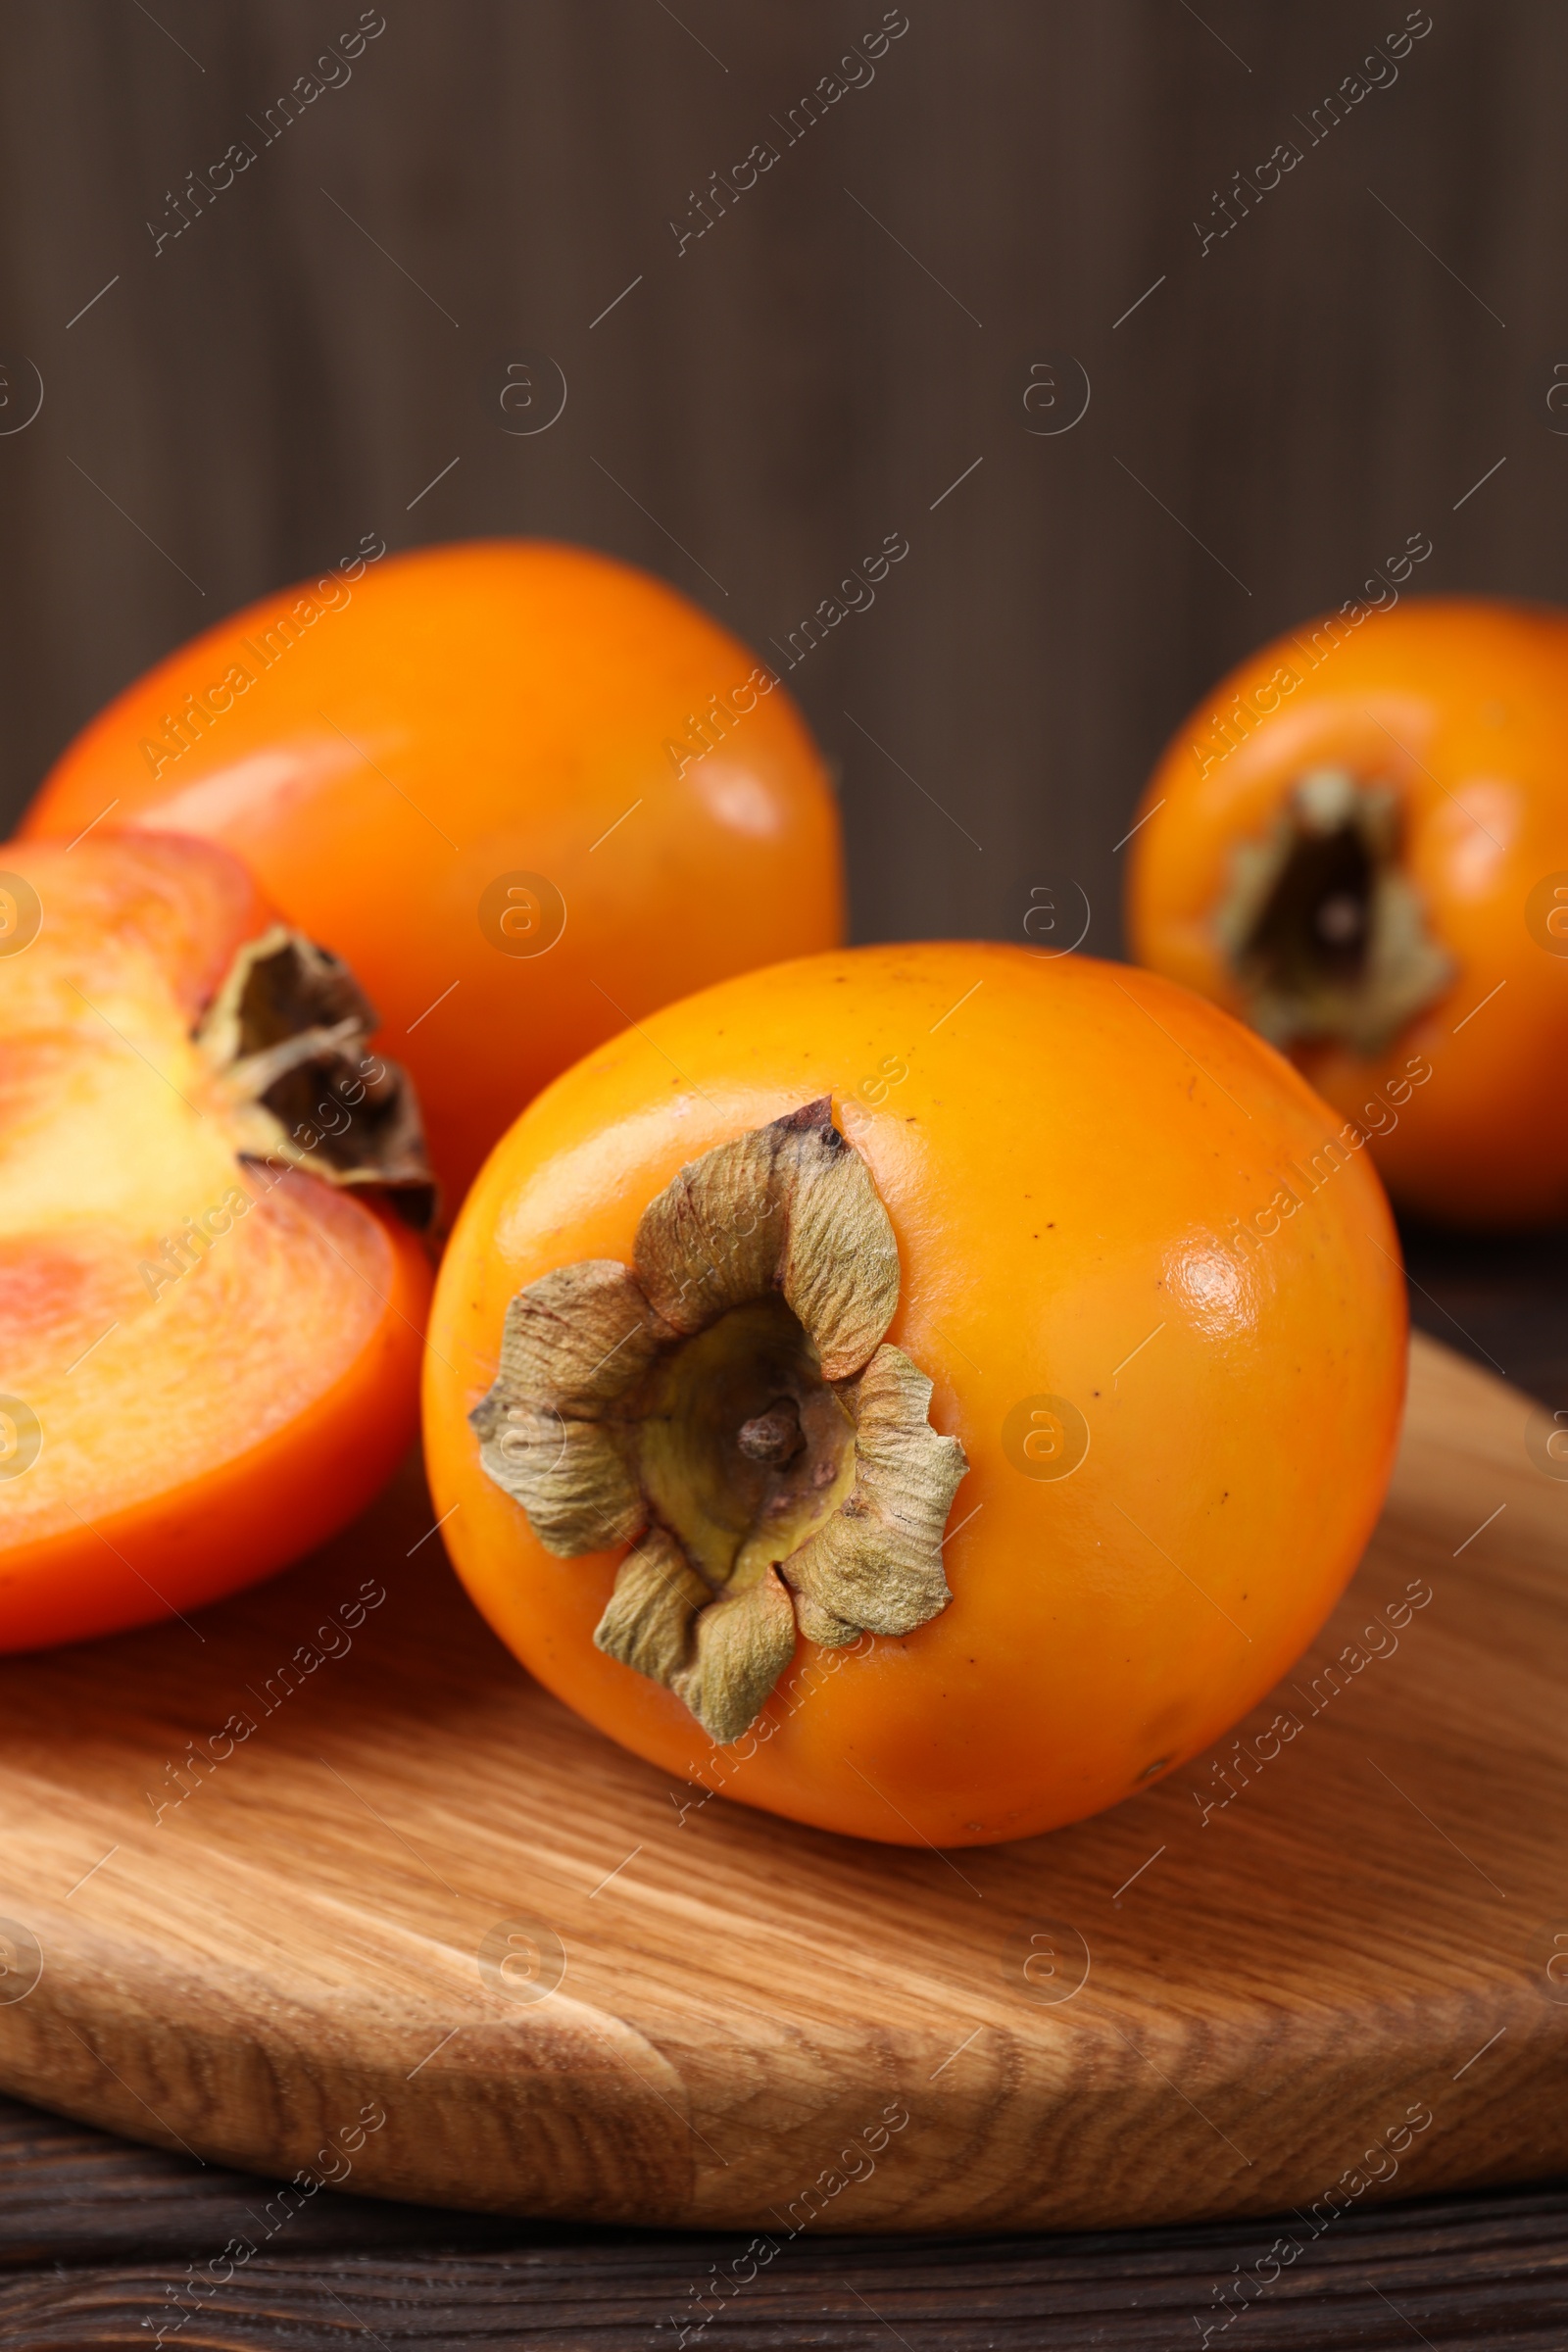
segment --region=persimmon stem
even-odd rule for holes
[[[635,1538],[594,1639],[605,1652],[672,1689],[716,1741],[739,1738],[764,1704],[800,1635],[833,1647],[863,1633],[907,1634],[948,1604],[940,1543],[954,1494],[968,1465],[959,1443],[929,1426],[930,1381],[884,1336],[899,1300],[899,1264],[892,1227],[864,1163],[837,1131],[826,1099],[722,1146],[683,1168],[642,1216],[630,1268],[609,1259],[561,1268],[520,1292],[508,1308],[498,1380],[471,1416],[485,1472],[521,1505],[540,1543],[564,1557],[599,1551]]]
[[[337,1186],[384,1188],[407,1222],[422,1229],[434,1215],[436,1194],[413,1085],[400,1067],[368,1051],[378,1017],[343,961],[278,923],[242,947],[195,1033],[195,1042],[234,1102],[241,1153],[267,1160],[282,1159]]]
[[[1333,1039],[1371,1058],[1385,1051],[1400,1028],[1442,995],[1453,976],[1453,961],[1430,935],[1420,896],[1401,868],[1399,808],[1391,785],[1358,779],[1343,768],[1321,768],[1300,776],[1266,838],[1240,845],[1215,923],[1253,1026],[1279,1048]]]
[[[806,1442],[802,1430],[799,1409],[792,1397],[782,1396],[774,1399],[763,1413],[755,1416],[743,1423],[737,1435],[737,1446],[748,1460],[780,1467],[788,1465],[799,1455]]]

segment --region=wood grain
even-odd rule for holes
[[[524,1679],[478,1622],[445,1568],[412,1482],[317,1559],[204,1617],[0,1670],[0,1873],[4,1909],[43,1953],[36,1986],[0,2008],[0,2083],[59,2109],[221,2163],[474,2209],[770,2231],[1076,2227],[1298,2206],[1536,2176],[1568,2159],[1568,2123],[1552,2078],[1568,2045],[1568,2013],[1545,1975],[1549,1932],[1564,1921],[1563,1489],[1526,1454],[1526,1401],[1418,1339],[1409,1434],[1391,1508],[1335,1626],[1294,1680],[1302,1731],[1206,1822],[1193,1790],[1216,1788],[1201,1762],[1126,1807],[1050,1838],[955,1855],[852,1843],[693,1796],[599,1739]],[[517,1921],[564,1951],[565,1978],[544,2000],[517,1999],[479,1955]],[[277,1669],[367,1583],[388,1597],[287,1696]],[[1321,1669],[1414,1582],[1433,1598],[1338,1689]],[[259,1729],[154,1821],[175,1764],[243,1705]],[[1075,1997],[1043,2005],[1021,1974],[1031,1933],[1090,1961]]]
[[[801,2237],[742,2291],[719,2301],[713,2280],[730,2275],[748,2240],[524,2224],[337,2196],[301,2211],[285,2253],[265,2254],[224,2278],[223,2247],[253,2230],[270,2184],[198,2168],[0,2100],[0,2318],[7,2352],[145,2343],[149,2329],[213,2352],[328,2352],[361,2338],[434,2352],[501,2344],[635,2352],[686,2342],[710,2352],[794,2352],[794,2347],[872,2345],[892,2333],[914,2352],[967,2352],[1049,2342],[1056,2352],[1168,2352],[1214,2304],[1214,2290],[1253,2267],[1278,2232],[1275,2221],[1009,2239]],[[1421,2339],[1445,2352],[1540,2352],[1559,2344],[1568,2246],[1568,2190],[1473,2194],[1351,2212],[1248,2310],[1244,2342],[1257,2348],[1390,2347]],[[703,2327],[689,2321],[691,2287],[707,2290]]]
[[[552,2352],[647,2352],[650,2345],[675,2347],[688,2284],[730,2251],[724,2243],[700,2242],[637,2256],[509,2255],[423,2261],[384,2256],[260,2267],[205,2299],[183,2278],[129,2266],[0,2287],[8,2352],[66,2352],[149,2343],[156,2327],[187,2326],[163,2340],[203,2352],[347,2352],[368,2342],[444,2352],[488,2346]],[[1006,2352],[1167,2352],[1188,2342],[1241,2248],[1212,2241],[1116,2259],[1106,2247],[991,2246],[936,2239],[903,2245],[892,2277],[881,2245],[817,2249],[688,2340],[709,2352],[854,2352],[903,2341],[913,2352],[956,2352],[976,2344]],[[1333,2269],[1249,2313],[1244,2343],[1253,2352],[1323,2352],[1327,2346],[1396,2352],[1424,2341],[1437,2352],[1558,2352],[1564,2285],[1561,2221],[1545,2200],[1516,2200],[1456,2267],[1445,2211],[1371,2245],[1348,2246]]]
[[[238,2233],[257,2229],[257,2217],[282,2184],[127,2141],[16,2100],[0,2097],[0,2273],[168,2263],[176,2277],[187,2262],[205,2263]],[[510,2218],[416,2207],[340,2192],[304,2203],[289,2225],[286,2251],[295,2262],[352,2253],[439,2249],[449,2252],[521,2246],[548,2233],[551,2244],[620,2242],[628,2233],[559,2223],[532,2225]]]

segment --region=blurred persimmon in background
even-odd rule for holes
[[[1246,1018],[1292,1057],[1347,1121],[1346,1145],[1369,1137],[1380,1170],[1399,1203],[1441,1221],[1479,1227],[1536,1227],[1568,1216],[1568,615],[1551,608],[1447,598],[1409,600],[1383,612],[1356,605],[1277,639],[1237,667],[1178,729],[1149,784],[1133,845],[1128,897],[1129,940],[1136,957]]]
[[[768,665],[665,584],[579,547],[516,540],[469,542],[390,557],[373,538],[319,577],[265,598],[175,652],[122,694],[65,751],[24,821],[24,833],[73,839],[90,825],[204,835],[237,852],[286,919],[341,953],[382,1012],[382,1043],[414,1075],[450,1211],[494,1142],[537,1089],[593,1046],[667,1001],[741,970],[837,943],[844,913],[838,808],[820,758],[793,702]]]

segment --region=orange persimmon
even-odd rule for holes
[[[491,1146],[537,1088],[594,1045],[658,1005],[743,968],[832,945],[842,936],[841,848],[835,797],[801,715],[772,669],[667,585],[583,548],[495,539],[375,560],[373,546],[321,576],[264,599],[173,653],[115,700],[62,755],[25,820],[25,833],[71,839],[95,820],[205,836],[239,854],[286,919],[342,954],[384,1016],[383,1047],[407,1065],[419,1091],[433,1161],[451,1210]]]
[[[0,1650],[25,1648],[111,1632],[216,1598],[300,1555],[356,1515],[395,1468],[416,1430],[419,1348],[431,1279],[423,1244],[379,1202],[397,1191],[416,1218],[431,1200],[412,1098],[402,1076],[366,1050],[374,1017],[342,965],[279,925],[239,861],[210,843],[140,834],[0,850]]]
[[[1361,1554],[1391,1473],[1405,1378],[1405,1305],[1396,1243],[1384,1193],[1363,1153],[1323,1154],[1333,1119],[1290,1064],[1231,1017],[1150,973],[993,945],[945,943],[841,951],[732,980],[668,1008],[597,1050],[533,1102],[493,1153],[462,1210],[438,1280],[425,1371],[426,1461],[451,1556],[475,1602],[521,1662],[597,1727],[669,1772],[757,1806],[874,1839],[960,1844],[1018,1838],[1096,1812],[1171,1772],[1263,1695],[1317,1632]]]
[[[1128,932],[1138,958],[1250,1020],[1291,1056],[1346,1120],[1345,1138],[1367,1138],[1396,1200],[1439,1220],[1473,1226],[1538,1227],[1568,1215],[1568,1095],[1558,1077],[1568,1042],[1568,612],[1468,599],[1419,599],[1380,612],[1355,607],[1277,639],[1235,669],[1176,733],[1150,782],[1130,856]]]

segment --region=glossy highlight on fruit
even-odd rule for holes
[[[438,1282],[425,1373],[426,1456],[445,1542],[473,1599],[525,1666],[593,1723],[676,1778],[817,1825],[891,1842],[972,1843],[1023,1837],[1095,1812],[1174,1770],[1266,1692],[1317,1632],[1362,1553],[1391,1472],[1403,1396],[1405,1309],[1396,1234],[1367,1154],[1335,1146],[1337,1120],[1285,1060],[1226,1014],[1147,972],[980,943],[839,951],[728,982],[669,1007],[593,1053],[531,1104],[493,1153],[460,1215]]]
[[[418,1364],[431,1278],[423,1245],[390,1201],[417,1218],[431,1203],[415,1106],[400,1074],[368,1049],[373,1017],[340,963],[285,931],[236,859],[202,841],[104,834],[69,848],[12,842],[0,851],[0,1650],[86,1638],[193,1608],[297,1558],[359,1513],[398,1464],[416,1429]]]
[[[71,839],[95,820],[211,837],[241,856],[286,919],[342,954],[384,1017],[378,1045],[413,1073],[450,1213],[492,1143],[541,1085],[598,1042],[662,1004],[740,969],[832,945],[842,932],[842,862],[836,804],[820,760],[791,698],[768,665],[662,582],[590,551],[544,542],[489,540],[391,556],[374,540],[323,575],[264,599],[182,648],[122,693],[64,753],[25,820],[26,833]]]
[[[1370,1146],[1396,1200],[1437,1220],[1479,1227],[1539,1227],[1568,1215],[1568,1094],[1557,1078],[1568,1047],[1568,614],[1549,608],[1446,598],[1406,600],[1382,612],[1357,606],[1291,631],[1239,665],[1178,730],[1150,782],[1129,853],[1128,932],[1138,958],[1250,1020],[1284,1050]]]

